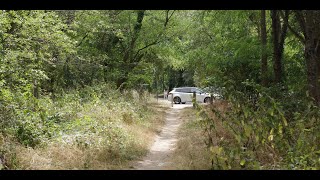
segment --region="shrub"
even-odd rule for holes
[[[217,104],[208,109],[198,106],[200,113],[204,120],[202,122],[204,128],[207,132],[210,144],[210,149],[212,153],[212,168],[217,169],[320,169],[319,153],[320,147],[318,143],[320,139],[319,128],[320,109],[312,105],[311,101],[302,101],[306,107],[304,108],[299,108],[295,111],[292,111],[296,108],[288,108],[294,103],[288,102],[290,98],[285,101],[276,99],[271,97],[272,94],[265,89],[254,84],[246,83],[258,94],[254,100],[248,97],[245,92],[237,91],[228,91],[228,108],[221,111]],[[219,133],[222,128],[225,133],[223,134]]]

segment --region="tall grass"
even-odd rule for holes
[[[210,156],[210,152],[208,148],[206,142],[207,139],[202,128],[200,123],[201,117],[198,117],[195,109],[191,108],[184,108],[180,114],[180,118],[183,122],[178,132],[178,138],[177,147],[174,152],[172,156],[172,165],[167,169],[190,170],[203,170],[210,169],[211,165]]]
[[[121,93],[107,85],[97,85],[93,87],[86,87],[80,90],[73,90],[55,98],[54,100],[46,96],[36,99],[31,99],[34,103],[28,108],[27,106],[16,108],[13,115],[14,122],[10,125],[6,125],[6,129],[1,135],[7,139],[1,141],[0,155],[5,156],[6,163],[5,164],[7,169],[117,169],[128,168],[130,161],[138,158],[146,153],[153,136],[158,131],[154,128],[162,125],[165,108],[152,108],[157,105],[148,93],[141,95],[134,91],[129,91]]]

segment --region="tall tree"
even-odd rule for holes
[[[272,28],[273,51],[274,73],[275,77],[274,79],[275,83],[281,83],[283,80],[284,73],[284,69],[282,60],[284,45],[286,34],[287,33],[288,21],[289,12],[287,9],[283,18],[283,23],[281,26],[280,15],[280,10],[271,10]]]
[[[263,86],[267,86],[267,74],[268,68],[267,53],[266,49],[267,41],[266,22],[266,12],[265,10],[261,10],[260,26],[261,30],[260,28],[261,47],[261,74],[262,84]]]
[[[146,23],[149,27],[142,29],[142,22],[146,15],[145,10],[140,10],[142,11],[137,11],[137,19],[133,31],[129,45],[126,49],[123,58],[124,66],[124,70],[123,74],[120,79],[118,79],[117,83],[117,87],[122,91],[125,86],[126,82],[129,78],[128,74],[129,75],[132,69],[133,69],[139,65],[145,55],[145,51],[152,46],[156,45],[165,40],[167,27],[169,22],[173,15],[175,11],[171,11],[167,10],[165,12],[165,17],[164,22],[160,22],[161,26],[155,31],[156,27],[152,27]],[[148,34],[150,39],[148,39],[148,36],[143,38],[140,34],[145,32],[144,37]],[[136,43],[140,36],[140,44]],[[150,22],[150,17],[147,19],[149,24]],[[154,28],[150,30],[149,28]]]
[[[117,88],[118,86],[120,90],[122,90],[124,86],[123,86],[126,81],[128,78],[128,74],[130,69],[133,68],[134,63],[133,61],[137,59],[135,58],[141,58],[141,56],[139,57],[133,57],[134,55],[134,48],[142,26],[142,22],[144,18],[145,14],[145,10],[139,10],[141,11],[137,11],[137,18],[136,23],[134,27],[133,34],[131,38],[131,40],[128,47],[126,49],[123,57],[124,67],[123,67],[125,71],[123,75],[118,79],[117,84]]]
[[[304,51],[304,55],[306,63],[307,74],[308,90],[316,105],[320,106],[320,93],[318,80],[319,78],[320,54],[319,46],[320,40],[320,11],[310,10],[304,11],[295,11],[295,16],[299,24],[300,28],[302,32],[302,35],[294,30],[293,28],[290,28],[299,39],[304,43],[305,47]]]

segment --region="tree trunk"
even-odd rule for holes
[[[319,84],[318,79],[319,81],[320,58],[320,52],[319,48],[320,40],[320,21],[319,19],[320,15],[320,11],[305,10],[307,11],[295,11],[295,15],[298,22],[300,26],[303,36],[299,35],[299,33],[295,32],[293,28],[291,28],[294,33],[300,41],[304,43],[305,47],[305,51],[304,54],[306,63],[307,75],[307,85],[310,96],[313,98],[314,103],[318,106],[320,106],[320,97]]]
[[[185,85],[184,81],[183,74],[184,71],[182,70],[178,70],[177,75],[178,75],[177,80],[177,86],[180,87]]]
[[[162,88],[163,90],[168,88],[165,87],[165,74],[163,70],[162,75]]]
[[[305,52],[305,56],[307,68],[307,72],[308,88],[310,95],[314,100],[314,102],[318,105],[320,105],[320,97],[318,81],[319,72],[317,62],[318,57],[316,55],[313,47],[315,45],[311,38],[306,38]]]
[[[117,80],[116,84],[118,88],[120,91],[120,92],[124,92],[123,91],[125,88],[125,84],[128,79],[128,73],[125,73],[124,75]]]
[[[126,51],[123,57],[123,63],[124,61],[123,67],[125,72],[123,75],[123,77],[119,78],[117,82],[117,86],[121,92],[122,91],[123,91],[125,87],[125,83],[128,79],[128,75],[130,70],[132,70],[133,56],[133,52],[135,44],[142,26],[142,22],[145,14],[145,10],[141,10],[137,12],[137,19],[136,23],[134,27],[134,31],[132,36],[130,44]]]
[[[315,11],[306,11],[305,20],[305,58],[307,66],[307,71],[308,89],[311,96],[314,100],[315,104],[319,106],[320,104],[320,96],[318,79],[319,75],[319,49],[320,39],[319,35],[320,29],[320,25],[316,22],[315,22],[318,17],[316,15]]]
[[[281,61],[281,55],[279,49],[279,43],[280,25],[280,21],[279,16],[277,10],[271,10],[272,26],[272,31],[273,49],[273,59],[274,77],[275,75],[274,79],[275,83],[280,83],[281,81],[282,72]]]
[[[260,29],[261,47],[261,74],[262,84],[263,86],[267,86],[268,82],[267,81],[267,75],[268,67],[266,47],[267,43],[266,23],[266,12],[265,10],[261,10],[261,16],[260,23],[261,31]]]
[[[272,26],[272,31],[273,49],[273,53],[274,71],[275,77],[274,79],[275,83],[281,83],[283,82],[284,70],[282,60],[283,51],[284,47],[284,43],[287,31],[288,23],[288,19],[289,11],[287,10],[285,11],[285,15],[283,18],[283,25],[281,28],[280,15],[280,11],[278,10],[271,10]]]
[[[37,80],[34,80],[33,83],[33,94],[35,98],[39,99],[39,86]]]

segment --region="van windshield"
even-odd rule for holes
[[[199,89],[196,89],[196,93],[203,93],[205,92]]]

